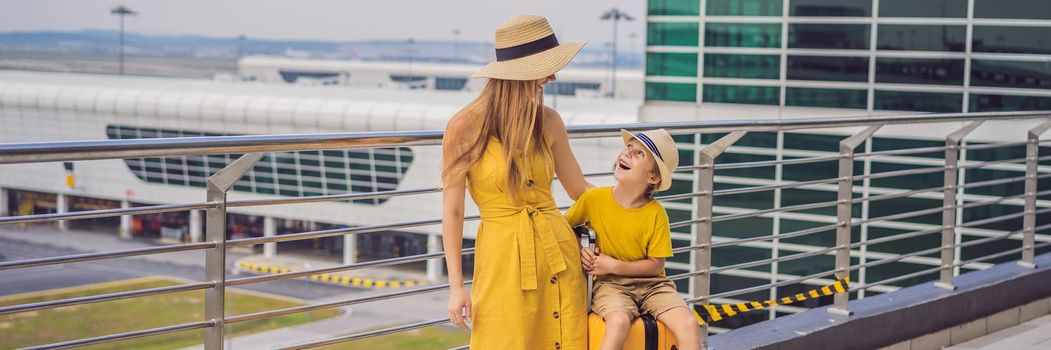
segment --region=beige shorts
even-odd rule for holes
[[[656,316],[677,307],[688,307],[678,292],[674,283],[665,277],[633,277],[611,276],[596,279],[594,287],[593,311],[602,318],[606,317],[608,313],[615,311],[625,312],[632,320],[644,313]]]

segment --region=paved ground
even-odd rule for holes
[[[204,251],[189,251],[137,257],[99,260],[7,271],[0,271],[0,280],[21,282],[17,283],[0,283],[0,295],[4,295],[58,288],[144,276],[161,275],[197,281],[204,280]],[[33,227],[26,231],[20,231],[8,226],[0,226],[0,254],[7,260],[14,260],[156,246],[154,242],[133,240],[121,240],[114,235],[95,232],[77,231],[62,232],[48,227]],[[240,288],[308,300],[316,300],[356,293],[361,289],[319,284],[300,280],[286,280],[244,286]],[[234,277],[234,260],[246,254],[229,252],[227,269],[228,278]]]
[[[953,346],[945,348],[956,350],[999,350],[1003,349],[1024,350],[1051,350],[1051,314],[996,332]]]
[[[0,272],[0,295],[5,295],[145,276],[161,275],[193,280],[203,280],[204,252],[180,252],[151,256],[114,259],[56,265]],[[447,292],[436,292],[408,297],[355,305],[346,309],[349,313],[336,318],[248,336],[235,336],[232,340],[234,348],[266,348],[334,337],[370,329],[444,317],[447,303]],[[44,226],[21,231],[9,226],[0,226],[0,260],[14,260],[153,246],[158,243],[136,240],[124,241],[109,233],[74,231],[63,232]],[[313,304],[387,293],[392,289],[366,289],[318,283],[301,280],[286,280],[243,286],[247,289],[301,299]],[[228,256],[227,274],[233,274],[233,262],[247,254],[231,252]]]

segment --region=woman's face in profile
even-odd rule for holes
[[[542,90],[547,83],[556,80],[556,76],[554,75],[550,75],[550,76],[537,80],[537,84],[538,90]]]

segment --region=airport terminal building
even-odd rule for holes
[[[863,116],[904,113],[1051,110],[1051,3],[1035,0],[648,0],[646,73],[634,84],[638,97],[602,98],[604,86],[566,85],[556,107],[569,125],[667,121]],[[476,95],[463,67],[417,65],[409,75],[405,67],[260,58],[241,61],[242,82],[218,82],[176,79],[0,71],[0,143],[101,139],[442,129],[449,117]],[[208,155],[0,166],[0,214],[17,215],[204,200],[204,180],[238,155]],[[295,197],[399,189],[426,189],[438,187],[440,150],[436,145],[385,148],[268,153],[230,192],[231,199]],[[324,203],[232,208],[228,226],[231,238],[277,235],[320,229],[441,218],[440,192],[419,196]],[[262,254],[308,254],[346,263],[441,251],[439,224],[395,232],[381,232],[266,245]],[[839,141],[857,129],[748,134],[719,158],[720,164],[837,155]],[[203,214],[193,212],[68,223],[123,236],[195,241],[202,238]],[[792,232],[836,223],[835,208],[812,208],[714,223],[714,242]],[[712,276],[712,294],[830,271],[835,256],[824,254],[775,264],[722,271]],[[713,211],[719,216],[836,199],[836,184],[817,184],[794,188],[721,197]],[[723,170],[715,175],[716,190],[835,178],[834,163]],[[819,250],[833,245],[833,233],[714,248],[712,265],[721,266]],[[924,129],[902,126],[881,128],[863,147],[864,152],[946,145],[942,137],[963,125],[938,125]],[[859,181],[854,187],[856,198],[942,186],[941,172]],[[855,218],[868,219],[941,206],[942,193],[931,191],[855,207]],[[853,242],[940,227],[939,214],[862,224],[854,232]],[[940,153],[869,158],[855,162],[857,175],[944,165]],[[620,140],[582,138],[571,143],[585,173],[608,171]],[[852,280],[862,285],[938,265],[941,261],[933,254],[855,271]],[[938,237],[929,235],[852,251],[852,264],[898,256],[904,252],[938,246]],[[1025,139],[1026,125],[986,123],[964,141],[972,145]],[[1004,163],[962,172],[967,183],[1023,176],[1024,164]],[[1022,193],[1022,181],[965,190],[960,197],[967,204]],[[767,299],[773,293],[788,295],[832,282],[820,278],[713,302],[722,303]],[[1020,211],[1021,198],[959,211],[959,222]],[[1023,146],[962,152],[961,164],[1025,157]],[[819,300],[741,316],[719,326],[731,328],[821,305]],[[1019,222],[1011,221],[960,229],[962,241],[978,239],[1016,230]],[[723,135],[677,136],[683,165],[695,161],[695,150]],[[693,198],[664,202],[673,223],[695,217]],[[964,248],[957,256],[963,260],[1016,243],[1000,241]],[[696,191],[691,172],[676,173],[671,194]],[[854,298],[897,290],[921,279],[904,280],[855,293]],[[689,246],[692,224],[672,230],[674,247]],[[687,272],[690,261],[686,255],[668,260],[668,275]],[[604,81],[586,73],[574,79],[568,72],[562,82]],[[441,279],[440,261],[423,268],[432,279]],[[998,261],[961,265],[962,272],[986,268]],[[1037,201],[1040,208],[1051,208],[1051,197]],[[556,199],[561,207],[572,202],[562,193]],[[470,247],[475,226],[464,227]],[[607,185],[611,179],[597,176],[590,181]],[[1051,163],[1043,162],[1038,171],[1051,173]],[[1051,223],[1051,218],[1039,216],[1037,225]],[[355,85],[361,80],[386,86]],[[469,203],[468,216],[478,213]],[[1051,189],[1044,180],[1039,190]]]

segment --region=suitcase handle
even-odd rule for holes
[[[576,225],[578,226],[573,227],[574,232],[579,236],[581,247],[589,247],[593,252],[596,246],[597,238],[593,230],[590,229],[586,224]],[[590,275],[584,270],[584,275],[587,282],[586,304],[588,312],[590,313],[592,305],[592,298],[594,277]]]

